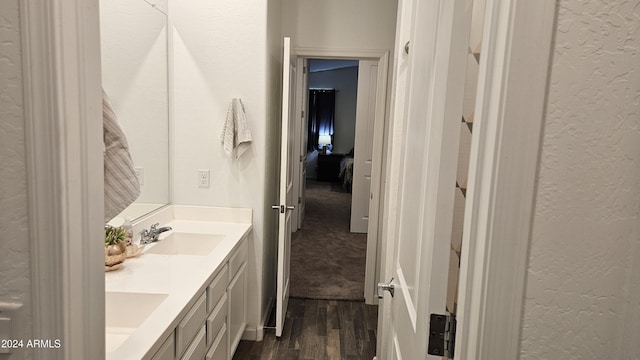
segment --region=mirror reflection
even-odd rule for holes
[[[137,200],[111,221],[118,222],[125,218],[135,219],[169,203],[169,152],[168,133],[169,127],[167,21],[166,1],[150,0],[101,0],[100,5],[102,68],[102,78],[103,88],[110,99],[118,119],[120,126],[126,135],[131,155],[140,184],[141,193]]]

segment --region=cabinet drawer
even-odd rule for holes
[[[207,327],[207,346],[211,346],[211,345],[215,339],[215,337],[219,332],[221,328],[225,325],[228,312],[228,297],[225,291],[222,298],[217,305],[213,311],[209,316],[206,323]]]
[[[228,276],[228,267],[226,264],[220,272],[207,288],[207,313],[211,313],[211,312],[222,297],[226,291],[229,279]]]
[[[200,360],[205,357],[207,349],[206,346],[205,336],[206,332],[204,325],[197,334],[195,338],[188,348],[181,360]]]
[[[179,357],[184,352],[187,346],[202,327],[202,325],[206,318],[206,298],[204,293],[183,318],[176,328],[176,353]]]
[[[168,337],[160,348],[155,354],[151,360],[174,360],[175,356],[175,339],[173,331],[169,337]]]
[[[241,245],[237,248],[235,252],[231,257],[229,261],[229,281],[231,281],[235,276],[237,272],[247,259],[248,246],[246,240],[242,240]]]
[[[222,324],[224,325],[217,335],[213,344],[209,350],[206,355],[206,360],[226,360],[228,353],[228,335],[226,329],[226,325]]]

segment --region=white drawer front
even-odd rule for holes
[[[209,316],[207,320],[207,346],[211,346],[216,336],[220,330],[226,323],[227,316],[228,312],[228,297],[225,291],[222,298],[217,305],[213,311]]]
[[[220,272],[207,288],[207,313],[211,313],[211,312],[222,297],[226,291],[227,286],[229,281],[228,274],[228,267],[226,264]]]
[[[228,348],[228,335],[226,329],[226,325],[223,325],[222,329],[218,333],[213,344],[209,350],[206,355],[206,360],[227,360]]]
[[[229,261],[229,281],[231,281],[235,276],[237,272],[247,259],[248,247],[246,239],[245,238],[237,249],[231,257]]]
[[[183,318],[176,328],[176,353],[179,357],[184,352],[187,346],[202,327],[202,325],[206,318],[206,298],[204,293],[196,302],[187,314]]]
[[[200,360],[204,358],[206,354],[206,341],[205,339],[206,335],[206,331],[204,325],[197,334],[196,336],[181,359],[182,360]]]
[[[155,354],[152,359],[155,360],[174,360],[175,356],[175,334],[172,332],[170,336],[168,337],[160,348]]]

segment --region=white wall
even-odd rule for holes
[[[346,154],[354,147],[355,131],[356,109],[358,74],[358,66],[324,71],[313,72],[309,74],[309,88],[328,88],[336,90],[335,101],[335,120],[333,146],[333,152]]]
[[[168,105],[168,85],[167,18],[165,14],[143,1],[118,0],[100,1],[101,50],[103,86],[111,101],[118,118],[119,123],[127,137],[131,155],[135,166],[144,168],[144,182],[141,186],[141,193],[135,203],[149,203],[164,204],[169,202]],[[166,8],[166,4],[159,3],[159,8]]]
[[[12,339],[29,339],[34,337],[31,331],[32,320],[30,292],[31,288],[30,271],[29,228],[27,183],[25,123],[23,102],[21,40],[19,0],[0,1],[0,97],[0,157],[2,164],[0,171],[0,233],[0,302],[14,302],[23,303],[24,307],[16,313],[1,313],[0,317],[11,316],[13,329]],[[0,359],[30,359],[33,355],[28,349],[16,350],[10,357],[0,355]]]
[[[278,66],[279,56],[272,52],[278,34],[267,39],[267,1],[238,2],[232,1],[181,0],[169,3],[170,18],[175,28],[173,33],[174,61],[174,117],[173,121],[174,149],[172,160],[172,179],[173,203],[191,205],[209,205],[252,208],[254,217],[253,239],[250,243],[249,290],[249,328],[260,326],[263,312],[270,297],[271,274],[263,272],[272,268],[274,225],[275,218],[267,206],[274,197],[273,162],[274,157],[273,116],[277,113],[273,95],[274,81],[272,74]],[[236,96],[243,99],[254,142],[238,161],[228,158],[223,152],[220,136],[230,100]],[[210,188],[197,188],[196,169],[211,169]]]
[[[381,49],[392,50],[394,44],[397,1],[391,0],[283,0],[282,30],[285,36],[292,36],[293,46],[306,47],[340,49]]]
[[[640,0],[609,3],[560,0],[559,8],[537,192],[522,329],[521,359],[630,359],[640,357],[640,343],[637,339],[640,328],[640,270],[640,78],[638,55],[640,44]]]

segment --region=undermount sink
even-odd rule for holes
[[[150,249],[146,251],[146,254],[173,255],[186,255],[205,256],[210,254],[219,244],[225,237],[225,235],[213,234],[179,233],[171,233],[169,236],[153,244],[153,245]]]
[[[111,352],[118,348],[153,312],[163,301],[167,298],[168,294],[156,293],[139,293],[117,292],[105,292],[105,315],[106,351]]]

